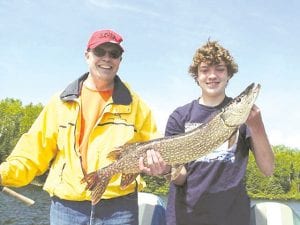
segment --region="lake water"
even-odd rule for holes
[[[32,206],[28,206],[24,204],[12,197],[0,192],[0,225],[49,225],[49,215],[50,199],[48,194],[39,187],[33,185],[29,185],[28,187],[15,189],[14,190],[34,200],[36,202]]]
[[[49,212],[50,202],[49,195],[39,187],[32,185],[30,185],[24,188],[13,189],[18,192],[34,200],[35,204],[31,206],[28,206],[15,199],[0,192],[0,225],[49,225]],[[286,204],[292,208],[296,214],[300,217],[300,201],[279,201],[282,203]],[[261,201],[253,201],[252,205],[253,203]]]

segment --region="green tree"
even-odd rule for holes
[[[255,162],[254,156],[250,153],[246,176],[246,184],[249,195],[252,198],[277,199],[293,199],[300,200],[300,150],[289,148],[283,145],[273,146],[273,148],[275,155],[275,171],[273,175],[269,177],[264,177],[258,169]],[[23,106],[21,101],[16,99],[7,98],[0,101],[0,162],[6,158],[14,147],[22,134],[26,133],[43,108],[41,104],[34,105],[30,104]],[[147,184],[147,187],[143,190],[146,192],[151,192],[160,195],[167,195],[169,188],[169,182],[161,177],[144,176],[143,177]],[[42,180],[36,183],[43,183],[44,176]]]
[[[19,135],[20,137],[23,133],[27,132],[32,125],[35,120],[40,113],[43,108],[43,105],[41,104],[33,105],[31,102],[30,104],[23,107],[23,116],[20,125]]]
[[[0,162],[2,162],[10,153],[16,144],[21,135],[27,131],[30,127],[39,114],[43,107],[41,104],[36,105],[30,104],[26,106],[23,106],[20,100],[9,98],[0,101],[0,119],[1,117],[0,124]]]
[[[166,179],[162,177],[152,176],[142,175],[142,176],[145,181],[147,185],[145,189],[142,191],[147,192],[153,193],[159,195],[167,195],[168,193],[169,187],[169,183]]]
[[[278,146],[273,146],[273,150],[275,155],[275,169],[274,174],[270,177],[264,177],[259,171],[256,165],[254,158],[252,154],[250,154],[249,161],[247,169],[246,179],[247,189],[250,197],[254,198],[277,199],[300,199],[300,174],[299,176],[300,170],[300,151],[296,149],[292,149],[281,145]]]
[[[1,161],[8,156],[8,155],[13,147],[13,145],[15,142],[16,137],[19,133],[20,121],[22,114],[22,105],[21,101],[12,99],[6,99],[0,102],[0,118],[1,116],[0,125],[0,147]]]

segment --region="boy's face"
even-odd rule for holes
[[[210,65],[205,62],[201,62],[198,66],[198,76],[197,80],[202,90],[202,95],[206,95],[210,97],[217,97],[221,95],[225,95],[225,89],[230,78],[228,75],[227,67],[223,61],[219,62],[221,63]]]

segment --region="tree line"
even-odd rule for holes
[[[284,200],[300,200],[300,149],[292,149],[282,145],[273,146],[273,150],[275,154],[275,170],[273,175],[269,177],[265,177],[258,169],[255,162],[253,154],[250,153],[249,158],[249,162],[247,167],[246,178],[246,185],[249,196],[253,199],[261,199]],[[159,195],[164,195],[168,194],[169,183],[163,178],[147,176],[143,176],[146,181],[147,185],[146,189],[144,191],[148,192],[152,192]]]
[[[248,193],[251,198],[258,199],[280,199],[285,200],[289,199],[300,200],[300,149],[295,149],[287,147],[283,145],[272,146],[275,156],[275,171],[273,175],[269,177],[265,177],[261,174],[256,165],[253,154],[250,153],[248,167],[247,165],[246,184]],[[43,104],[33,104],[23,105],[21,101],[17,99],[7,98],[0,101],[0,162],[4,161],[10,153],[23,133],[26,133],[43,108]],[[151,192],[160,195],[168,195],[169,183],[163,177],[154,177],[143,175],[143,177],[147,184],[147,187],[143,190],[146,192]],[[37,180],[43,180],[46,176],[40,176]]]

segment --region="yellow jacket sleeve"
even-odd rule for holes
[[[2,181],[2,185],[19,187],[26,185],[32,181],[35,176],[43,174],[47,169],[51,160],[56,155],[56,143],[57,133],[56,114],[54,105],[57,104],[54,97],[42,111],[28,132],[22,135],[11,154],[9,156],[0,166],[0,173]]]

